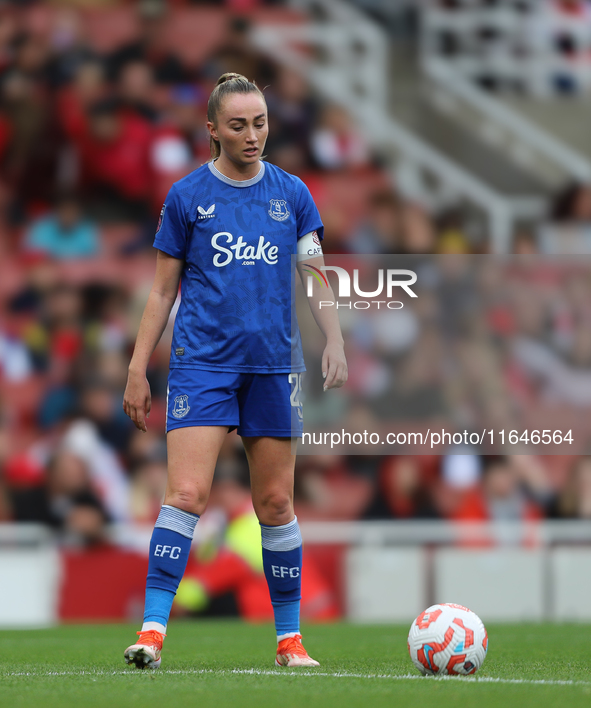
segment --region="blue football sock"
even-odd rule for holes
[[[164,634],[175,595],[186,568],[194,532],[199,516],[189,513],[168,505],[163,505],[155,525],[150,544],[148,573],[147,578],[143,629],[157,629]]]
[[[299,634],[300,630],[301,571],[302,563],[302,539],[296,516],[292,522],[276,527],[261,525],[263,564],[274,613],[276,632],[278,637],[292,634]]]

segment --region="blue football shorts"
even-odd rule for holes
[[[274,437],[302,437],[303,425],[301,394],[302,373],[255,374],[249,373],[236,373],[174,368],[169,371],[167,397],[166,432],[178,428],[198,426],[226,426],[231,430],[237,429],[239,435],[247,437],[263,436]]]

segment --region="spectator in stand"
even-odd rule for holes
[[[193,159],[196,166],[210,159],[210,151],[207,133],[203,121],[203,111],[205,110],[206,96],[198,86],[187,84],[177,86],[171,90],[167,116],[168,121],[174,128],[177,134],[183,141],[189,156],[188,160]]]
[[[295,498],[296,516],[301,520],[349,520],[359,518],[372,499],[373,487],[371,480],[366,476],[354,473],[347,464],[345,457],[326,454],[324,455],[307,455],[297,462]]]
[[[119,76],[117,86],[117,93],[121,101],[121,108],[125,111],[138,115],[150,123],[156,123],[158,116],[158,112],[154,103],[154,81],[153,70],[146,61],[134,60],[129,62],[122,67]]]
[[[466,218],[461,208],[449,208],[438,214],[434,220],[434,226],[437,233],[437,242],[432,252],[443,253],[469,253],[471,250],[469,244],[470,241],[465,232],[465,224]]]
[[[78,289],[64,282],[58,282],[47,290],[41,304],[38,320],[32,320],[24,330],[24,340],[30,351],[35,369],[41,372],[48,372],[53,383],[63,381],[71,372],[71,366],[82,349],[83,341],[81,314],[82,303]]]
[[[167,3],[163,0],[140,0],[136,5],[140,30],[138,38],[127,44],[118,48],[106,58],[107,74],[110,81],[117,81],[123,68],[130,62],[144,62],[153,68],[155,82],[159,84],[169,84],[184,83],[191,80],[190,72],[185,69],[178,58],[170,49],[166,31]]]
[[[26,206],[48,201],[55,179],[60,142],[55,115],[51,109],[51,97],[47,86],[45,69],[48,58],[47,46],[41,38],[24,35],[16,44],[14,61],[0,77],[4,118],[9,122],[10,140],[7,146],[3,167],[4,173],[16,195],[17,202]]]
[[[550,516],[557,518],[584,519],[591,520],[591,456],[587,455],[577,459],[572,466],[566,484],[556,497],[550,507]]]
[[[63,282],[55,285],[48,290],[39,310],[39,318],[31,320],[24,329],[23,338],[29,349],[36,371],[45,374],[45,387],[38,406],[37,423],[44,429],[48,430],[69,416],[75,410],[76,396],[76,375],[79,358],[84,348],[84,329],[82,317],[82,303],[79,290],[73,286]]]
[[[129,493],[129,482],[121,461],[113,448],[101,438],[101,433],[93,421],[79,416],[69,424],[61,440],[61,448],[77,456],[85,462],[92,484],[109,516],[113,521],[122,522],[128,522],[130,516]]]
[[[156,521],[163,502],[167,480],[167,475],[166,454],[145,460],[132,469],[131,474],[130,499],[130,513],[132,521],[140,524],[153,525]]]
[[[117,389],[109,382],[95,377],[84,383],[80,395],[80,413],[82,417],[93,424],[100,440],[121,455],[127,449],[133,428],[125,418],[121,405],[122,391]]]
[[[99,240],[96,226],[84,216],[80,202],[74,193],[63,193],[56,199],[53,212],[33,222],[25,236],[24,250],[40,252],[58,260],[65,259],[88,258],[98,255],[99,249]]]
[[[203,76],[213,84],[221,74],[228,72],[239,72],[250,80],[254,80],[260,87],[264,87],[275,82],[276,70],[275,64],[264,55],[259,53],[252,47],[249,37],[251,24],[248,18],[240,16],[234,16],[229,20],[226,30],[226,37],[219,48],[212,54],[204,64],[202,71]]]
[[[82,295],[84,302],[84,317],[86,325],[85,344],[87,349],[102,356],[108,353],[120,355],[126,345],[127,337],[127,319],[128,297],[123,288],[117,284],[107,284],[99,282],[89,282],[82,289]],[[109,367],[113,374],[106,378],[115,384],[121,374],[121,366],[124,372],[123,385],[125,385],[127,365],[117,359],[111,362],[118,368]],[[97,361],[92,363],[92,371],[99,374],[103,366],[103,362]]]
[[[204,96],[200,89],[191,85],[181,85],[169,90],[168,103],[159,123],[155,128],[150,152],[151,166],[154,176],[154,190],[152,205],[159,210],[168,192],[171,183],[180,179],[197,167],[210,159],[209,138],[204,125],[202,113]]]
[[[20,289],[13,293],[7,303],[7,310],[19,324],[19,331],[24,331],[27,327],[40,319],[48,294],[57,286],[60,281],[59,267],[57,263],[43,254],[31,253],[25,253],[22,259],[23,263],[22,274],[24,282]]]
[[[48,525],[60,534],[66,542],[84,545],[88,545],[101,542],[104,538],[105,528],[108,518],[106,511],[93,489],[86,465],[81,458],[64,450],[60,450],[53,456],[47,467],[45,483],[38,487],[14,492],[12,496],[12,510],[15,521],[37,522]]]
[[[108,99],[95,105],[90,109],[88,127],[78,146],[80,154],[82,174],[85,187],[92,194],[114,206],[121,212],[120,217],[132,220],[140,220],[145,217],[147,205],[153,186],[152,172],[150,164],[150,150],[152,138],[152,131],[150,125],[144,118],[123,110],[119,100]]]
[[[395,254],[400,252],[401,244],[401,220],[399,200],[391,190],[375,192],[369,197],[366,215],[364,220],[358,229],[353,232],[346,243],[347,247],[352,253],[375,254]]]
[[[365,167],[370,163],[370,155],[368,147],[360,133],[354,125],[348,113],[340,107],[335,105],[330,105],[325,107],[321,113],[311,137],[311,146],[313,159],[319,167],[326,170],[334,170]]]
[[[557,197],[553,206],[550,224],[542,224],[539,230],[540,243],[542,252],[550,254],[583,254],[591,252],[591,184],[581,183],[573,183],[561,192]]]
[[[565,188],[561,194],[559,194],[555,202],[552,215],[554,221],[558,223],[574,223],[582,225],[587,225],[591,224],[591,185],[583,183],[574,183]]]
[[[388,519],[437,518],[438,514],[431,498],[431,487],[427,485],[422,475],[421,464],[417,456],[409,457],[395,455],[385,457],[381,465],[374,498],[364,513],[364,519]]]
[[[103,65],[97,61],[89,60],[78,65],[70,82],[58,90],[56,98],[56,113],[60,128],[70,142],[77,144],[84,136],[88,128],[88,113],[91,107],[107,97],[109,89],[105,77]]]
[[[384,352],[395,367],[395,375],[391,377],[389,386],[372,401],[372,411],[377,414],[380,420],[423,421],[444,415],[449,409],[443,396],[442,377],[441,334],[433,327],[420,330],[416,320],[405,319],[400,309],[392,325],[393,330],[399,322],[400,330],[407,329],[407,340],[395,339],[390,332],[391,341],[382,341]],[[383,316],[375,320],[384,324],[387,319]],[[403,347],[410,344],[414,346]]]
[[[0,74],[4,72],[7,67],[9,67],[13,60],[14,48],[15,40],[22,31],[21,22],[21,18],[14,8],[4,2],[0,7]]]
[[[73,8],[60,8],[54,15],[49,37],[50,55],[47,67],[47,75],[49,83],[52,88],[58,88],[71,82],[81,66],[98,58],[96,54],[90,47],[87,42],[85,27],[77,10]]]
[[[27,379],[33,373],[33,367],[29,353],[25,345],[16,337],[8,331],[4,330],[0,323],[0,382],[21,382]]]
[[[318,110],[317,102],[311,94],[308,84],[300,74],[285,67],[266,93],[269,112],[270,136],[266,146],[271,161],[277,162],[277,158],[285,160],[287,153],[300,163],[295,172],[301,173],[311,166],[310,139]],[[291,169],[286,166],[287,171],[293,171],[293,162]]]
[[[538,243],[536,235],[529,231],[521,229],[514,234],[513,239],[512,253],[518,255],[534,255],[539,253]]]
[[[542,519],[545,508],[551,499],[551,495],[544,468],[533,456],[522,455],[504,456],[484,455],[482,459],[482,483],[472,489],[472,493],[465,496],[463,502],[453,516],[456,521],[530,521]]]
[[[434,226],[425,209],[417,204],[407,203],[402,207],[400,218],[401,240],[401,252],[408,254],[433,254],[436,249],[436,238]],[[466,252],[466,244],[465,239],[462,243],[462,247],[459,252]],[[458,252],[455,248],[452,252]]]
[[[486,455],[479,458],[466,454],[448,456],[443,459],[443,482],[436,492],[437,507],[444,517],[454,521],[469,524],[458,528],[461,535],[457,538],[460,545],[478,547],[500,544],[509,545],[519,544],[532,545],[538,541],[530,525],[497,523],[491,527],[474,525],[483,522],[533,522],[541,520],[552,496],[546,476],[546,470],[538,459],[530,455],[520,455],[504,456]]]
[[[30,33],[24,33],[15,38],[13,46],[13,55],[10,69],[16,73],[33,81],[38,87],[42,87],[47,78],[47,70],[49,58],[49,46],[45,38],[40,34],[35,34]]]

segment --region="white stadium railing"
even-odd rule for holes
[[[439,521],[301,522],[305,546],[326,545],[342,547],[344,554],[344,585],[347,618],[360,622],[409,622],[433,602],[453,602],[470,607],[486,621],[591,621],[591,521],[553,521],[534,523],[455,524]],[[60,551],[51,534],[42,527],[24,524],[0,524],[0,627],[35,627],[48,626],[57,622],[61,573]],[[111,529],[112,543],[147,554],[152,526],[115,525]]]
[[[525,539],[530,543],[547,546],[563,543],[579,543],[591,545],[591,521],[573,520],[556,520],[540,522],[516,522],[507,521],[491,523],[473,522],[449,522],[437,520],[406,520],[402,521],[331,521],[305,522],[301,524],[303,539],[311,543],[384,546],[401,545],[405,546],[422,545],[451,545],[468,542],[479,543],[493,539],[506,544],[518,544]]]
[[[0,627],[45,627],[56,623],[58,614],[59,590],[62,569],[59,552],[52,535],[48,529],[43,526],[34,524],[0,524]]]
[[[587,602],[591,589],[591,521],[571,521],[475,523],[451,523],[439,521],[385,521],[381,522],[306,522],[301,524],[304,542],[308,544],[334,544],[347,546],[345,566],[347,615],[352,620],[362,622],[398,622],[411,620],[426,607],[437,602],[452,602],[468,606],[487,621],[591,621],[591,605]]]

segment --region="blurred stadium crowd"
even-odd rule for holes
[[[474,245],[461,211],[435,215],[397,193],[347,114],[313,94],[301,76],[252,51],[247,40],[251,24],[279,19],[300,22],[301,18],[277,4],[260,2],[196,3],[147,0],[136,3],[78,3],[0,2],[0,520],[39,521],[54,527],[69,543],[102,543],[109,521],[153,524],[160,508],[166,477],[166,455],[163,431],[170,327],[153,357],[148,374],[154,400],[147,435],[136,431],[121,409],[127,365],[155,265],[151,242],[159,207],[171,183],[210,158],[204,115],[208,94],[220,73],[238,70],[264,87],[271,117],[267,159],[306,180],[326,224],[325,253],[410,255],[487,253],[486,240]],[[580,420],[591,404],[591,274],[571,272],[547,266],[524,273],[496,299],[482,294],[491,280],[436,286],[460,314],[447,322],[422,298],[424,311],[412,313],[394,334],[376,319],[374,328],[349,330],[352,414],[368,420],[380,416],[422,421],[472,407],[499,421],[511,416],[502,404],[508,387],[529,411],[546,404],[550,415]],[[591,518],[591,448],[566,456],[474,456],[470,455],[308,456],[298,460],[297,512],[300,519],[425,518],[476,519]],[[220,458],[214,504],[230,520],[244,505],[247,470],[239,439],[231,434]],[[585,234],[591,227],[591,185],[574,185],[556,199],[554,221]],[[515,254],[538,254],[544,225],[515,233]],[[329,399],[309,402],[310,422],[331,419]],[[502,334],[520,342],[512,356],[491,341]],[[474,316],[478,287],[489,329],[484,331]],[[439,356],[443,338],[454,356]]]

